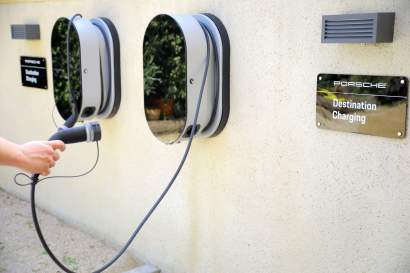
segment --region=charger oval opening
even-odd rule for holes
[[[69,19],[65,18],[59,18],[56,22],[53,28],[51,40],[52,64],[54,94],[55,104],[58,111],[62,118],[66,120],[72,115],[72,107],[70,103],[70,93],[68,83],[67,61],[69,61],[70,69],[70,84],[77,111],[80,109],[82,101],[81,67],[80,46],[79,36],[73,24],[70,28],[69,41],[69,49],[70,61],[67,57],[67,32],[69,23]]]
[[[152,19],[147,28],[145,33],[143,47],[144,90],[144,104],[145,114],[150,130],[162,142],[170,144],[178,140],[183,132],[186,124],[187,116],[187,78],[186,45],[185,38],[181,29],[178,24],[171,16],[165,15],[159,15]]]

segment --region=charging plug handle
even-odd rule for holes
[[[70,128],[65,128],[58,131],[49,138],[49,140],[61,140],[66,144],[70,144],[84,142],[93,142],[101,140],[101,128],[98,122],[90,122],[83,125]]]

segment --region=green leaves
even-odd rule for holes
[[[147,59],[145,63],[144,70],[144,91],[147,96],[154,95],[155,95],[157,83],[161,85],[161,78],[162,71],[161,71],[159,66],[154,62],[154,57],[155,56],[151,55],[146,57],[148,58]]]
[[[186,85],[187,81],[185,40],[182,32],[176,22],[170,17],[166,15],[160,15],[152,20],[146,31],[144,39],[143,58],[144,66],[144,90],[145,96],[149,99],[159,99],[172,100],[174,105],[174,117],[185,116],[186,110],[186,100],[187,94]]]
[[[57,107],[60,113],[64,118],[68,118],[71,114],[71,106],[69,102],[70,96],[70,91],[68,87],[67,58],[67,41],[68,19],[62,18],[57,21],[54,27],[53,31],[51,45],[52,43],[52,62],[53,68],[54,94]],[[68,60],[70,64],[70,84],[73,91],[75,101],[80,105],[81,95],[81,72],[80,51],[80,47],[78,35],[74,27],[70,27],[70,59]]]

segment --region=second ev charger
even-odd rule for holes
[[[139,224],[127,242],[113,258],[93,273],[102,272],[109,268],[125,252],[149,218],[163,199],[175,181],[187,157],[193,139],[195,135],[206,137],[215,136],[221,132],[226,124],[229,114],[229,41],[227,33],[223,25],[215,16],[208,14],[192,15],[169,17],[176,21],[185,38],[186,82],[192,85],[181,91],[185,97],[185,111],[181,119],[184,123],[174,142],[187,139],[188,143],[183,157],[175,173],[165,189]],[[58,58],[63,51],[57,46],[53,50],[53,65],[55,92],[55,97],[58,110],[66,121],[65,126],[70,127],[78,120],[84,120],[96,117],[111,117],[118,111],[120,96],[119,69],[119,48],[115,49],[117,36],[112,24],[103,19],[94,19],[90,22],[75,18],[58,20],[63,23],[60,27],[75,25],[73,37],[77,37],[80,42],[72,46],[78,50],[73,51],[74,55],[66,54],[68,62],[68,81],[64,81],[64,72]],[[88,124],[71,128],[63,128],[49,139],[61,139],[68,143],[73,143],[85,141],[98,141],[101,137],[101,132],[98,124]],[[50,258],[63,270],[68,273],[75,273],[62,264],[49,248],[42,234],[36,213],[35,198],[35,189],[39,175],[32,176],[31,205],[34,225],[42,244]],[[80,60],[73,65],[73,75],[69,73],[71,65],[71,56],[76,56]],[[71,87],[71,76],[73,76],[73,91],[68,87],[69,94],[61,94],[66,84]],[[71,40],[70,33],[66,28],[66,35],[67,41]],[[60,31],[56,25],[53,31],[53,36]],[[57,45],[58,38],[52,40],[52,46]],[[97,34],[92,31],[93,27]],[[103,67],[108,64],[109,68]],[[150,125],[151,130],[155,133]]]
[[[172,72],[176,70],[184,74],[186,85],[178,91],[179,103],[184,104],[184,111],[178,115],[167,117],[161,114],[160,120],[151,120],[147,117],[149,127],[154,135],[162,141],[169,144],[189,139],[192,128],[197,103],[207,56],[207,39],[210,45],[210,62],[197,122],[195,135],[199,137],[212,137],[218,135],[224,128],[228,120],[230,107],[230,86],[229,82],[230,72],[230,46],[228,34],[223,24],[216,16],[209,14],[181,15],[172,15],[162,14],[153,18],[147,28],[144,41],[144,84],[145,88],[151,83],[155,87],[155,81],[146,76],[154,64],[159,67],[158,75],[153,77],[159,81],[163,81],[169,65],[172,65],[173,58],[183,59],[184,64],[177,64]],[[168,51],[172,44],[162,42],[161,31],[165,31],[164,35],[177,35],[183,41],[181,50],[173,56],[169,56],[169,64],[161,60],[168,57],[160,55],[146,56],[151,50]],[[144,101],[146,114],[157,100],[170,101],[171,107],[177,103],[172,99],[175,91],[157,85],[157,92],[152,90],[153,95],[147,95],[148,92],[144,92]],[[163,25],[167,29],[160,29]]]

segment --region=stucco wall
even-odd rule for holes
[[[315,86],[317,73],[338,73],[410,76],[410,2],[406,0],[286,1],[271,0],[247,1],[176,0],[136,1],[1,1],[0,10],[0,136],[19,142],[46,138],[54,130],[51,119],[53,104],[52,89],[44,91],[20,87],[19,55],[47,56],[51,86],[50,34],[53,23],[58,17],[80,12],[86,17],[105,16],[111,19],[117,27],[121,39],[123,99],[120,111],[115,118],[103,122],[102,158],[97,170],[89,176],[71,181],[51,181],[39,186],[38,195],[40,206],[117,244],[122,244],[162,190],[173,172],[185,148],[185,144],[166,146],[155,139],[146,125],[143,109],[142,39],[149,20],[158,13],[179,13],[212,12],[224,22],[231,39],[231,114],[226,129],[216,138],[195,141],[189,158],[176,184],[132,246],[132,250],[139,258],[157,265],[166,273],[221,273],[276,272],[308,273],[313,272],[410,272],[410,151],[409,138],[398,140],[321,130],[315,127]],[[395,43],[376,45],[326,45],[320,43],[321,15],[373,11],[396,11]],[[54,174],[76,174],[91,165],[95,156],[93,144],[69,146]],[[31,22],[41,24],[41,41],[28,41],[11,40],[9,24]],[[9,168],[0,168],[0,186],[27,199],[28,189],[17,188],[11,181],[16,170]]]

